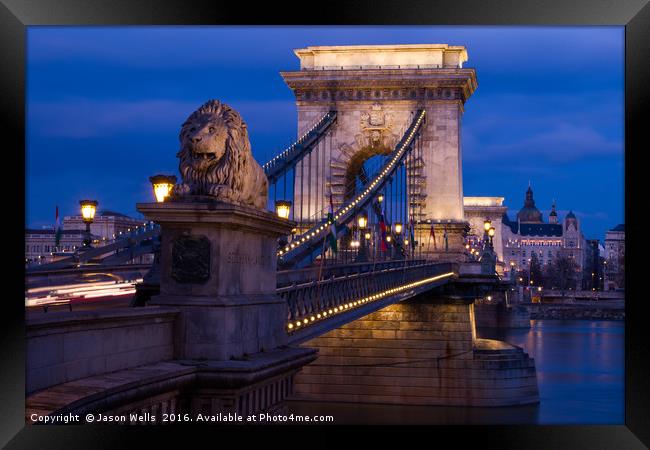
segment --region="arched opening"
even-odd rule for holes
[[[391,149],[385,146],[366,146],[355,153],[350,160],[348,164],[345,176],[345,183],[344,200],[346,202],[355,196],[361,186],[367,183],[375,174],[383,164],[385,157],[391,153]]]

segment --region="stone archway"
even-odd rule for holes
[[[356,178],[361,174],[364,163],[374,156],[381,155],[388,155],[391,153],[392,149],[384,145],[369,145],[355,152],[348,162],[345,174],[345,186],[343,200],[346,201],[352,198],[355,194],[355,188]]]
[[[330,186],[334,207],[341,206],[354,195],[354,179],[361,171],[364,162],[375,155],[388,155],[393,151],[400,137],[394,130],[392,126],[388,127],[362,127],[362,132],[355,135],[353,142],[341,144],[336,154],[330,161]]]

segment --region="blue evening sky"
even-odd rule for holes
[[[262,164],[296,137],[296,114],[293,95],[278,73],[300,68],[292,49],[315,45],[446,43],[467,46],[469,61],[464,65],[477,70],[478,88],[465,105],[462,133],[464,195],[469,196],[503,196],[512,216],[522,206],[528,182],[532,183],[537,205],[547,220],[552,200],[556,198],[560,219],[572,209],[580,219],[586,237],[603,239],[605,231],[624,221],[624,27],[392,27],[212,27],[29,27],[27,35],[27,126],[26,223],[34,228],[54,224],[56,204],[61,216],[78,214],[80,198],[95,198],[102,207],[138,217],[134,203],[153,200],[148,176],[158,173],[177,173],[178,130],[187,116],[209,98],[221,99],[239,111],[248,125],[254,156]]]

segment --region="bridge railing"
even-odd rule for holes
[[[321,269],[319,265],[303,269],[281,270],[277,272],[277,285],[278,289],[293,285],[303,284],[312,281],[320,276],[321,280],[328,279],[332,277],[337,278],[350,275],[396,268],[401,269],[409,268],[422,265],[426,263],[426,259],[394,259],[396,260],[373,261],[343,264],[336,264],[326,265]]]
[[[338,70],[366,70],[397,69],[458,69],[463,68],[458,64],[404,64],[402,65],[358,65],[336,66],[316,66],[309,68],[303,68],[302,71]]]
[[[453,263],[423,263],[406,267],[394,267],[385,269],[330,278],[326,280],[307,282],[301,284],[295,283],[289,286],[278,288],[277,293],[287,302],[287,318],[289,330],[316,322],[361,305],[366,302],[382,298],[404,288],[409,288],[412,283],[434,282],[437,276],[452,276],[455,272]]]

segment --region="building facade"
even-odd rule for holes
[[[625,228],[624,224],[620,224],[607,232],[605,238],[605,243],[604,280],[604,290],[610,290],[625,289]]]
[[[66,216],[63,221],[59,246],[56,245],[56,233],[55,228],[31,229],[25,229],[25,263],[48,263],[68,253],[72,253],[82,246],[85,236],[86,225],[83,221],[81,216]],[[90,226],[92,245],[96,247],[106,245],[121,234],[128,233],[133,230],[144,225],[143,221],[112,211],[99,211],[95,216],[94,221]],[[150,262],[151,258],[147,255],[146,257],[140,257],[134,262],[145,263]]]
[[[98,211],[90,228],[91,234],[98,236],[100,240],[111,240],[116,237],[121,233],[126,233],[136,228],[144,225],[144,220],[133,218],[117,212],[105,210],[106,211]],[[63,230],[85,230],[86,226],[80,214],[73,216],[65,216],[63,223]]]
[[[85,232],[78,230],[62,230],[59,245],[56,247],[56,235],[54,227],[47,229],[25,229],[25,263],[43,263],[52,262],[56,257],[56,253],[71,253],[82,246],[84,238]],[[97,244],[101,242],[99,236],[91,234],[91,239]]]
[[[546,264],[552,264],[558,257],[563,256],[575,262],[576,280],[576,289],[581,288],[586,255],[585,249],[586,241],[581,231],[579,221],[572,211],[567,214],[563,222],[559,222],[555,204],[553,203],[548,222],[544,222],[542,214],[535,205],[532,188],[529,186],[526,192],[524,204],[513,222],[505,212],[501,220],[502,226],[503,259],[507,273],[512,270],[529,272],[531,260],[534,256],[542,269]]]
[[[507,207],[503,205],[504,197],[464,197],[463,200],[465,219],[470,225],[469,240],[477,242],[483,239],[484,231],[484,223],[486,219],[491,221],[492,226],[495,228],[495,235],[493,239],[493,244],[497,257],[498,262],[504,262],[502,232],[502,216],[507,212]]]

